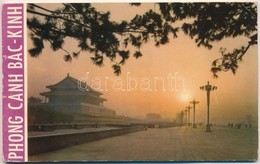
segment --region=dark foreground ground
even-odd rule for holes
[[[200,127],[196,129],[185,127],[174,127],[172,128],[155,128],[120,136],[114,137],[66,148],[56,151],[40,154],[33,156],[29,156],[29,161],[235,161],[256,161],[258,158],[258,128],[242,128],[240,129],[224,127],[213,127],[212,132],[208,133],[204,132],[204,127]]]

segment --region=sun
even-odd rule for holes
[[[185,102],[189,100],[190,99],[190,95],[186,92],[182,92],[184,93],[181,93],[180,97],[182,101],[186,101]]]

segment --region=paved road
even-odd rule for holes
[[[254,161],[257,159],[258,139],[257,128],[243,128],[239,129],[223,127],[214,127],[213,132],[209,133],[204,132],[204,128],[199,128],[195,129],[186,127],[174,127],[176,128],[148,129],[148,130],[110,138],[85,144],[75,146],[52,152],[40,154],[38,155],[29,157],[29,160],[34,161],[112,161],[231,161],[235,160],[244,161]]]

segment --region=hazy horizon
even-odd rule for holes
[[[239,67],[235,76],[230,71],[218,73],[219,78],[213,78],[213,74],[210,71],[212,61],[220,57],[220,47],[226,48],[228,52],[247,43],[247,39],[243,37],[231,38],[227,38],[219,42],[213,44],[213,48],[210,50],[204,47],[197,47],[195,42],[181,32],[179,32],[178,37],[174,39],[170,36],[170,42],[164,46],[156,47],[150,41],[140,48],[143,54],[142,58],[136,59],[132,56],[128,59],[122,69],[122,73],[119,77],[113,73],[112,64],[106,59],[103,67],[98,67],[92,63],[90,53],[81,53],[77,59],[73,58],[72,62],[65,62],[63,58],[64,52],[60,51],[53,52],[50,48],[47,42],[40,57],[32,58],[28,53],[28,97],[35,96],[45,99],[38,94],[49,90],[45,86],[54,84],[66,77],[68,73],[73,77],[78,79],[85,77],[88,72],[88,79],[99,78],[103,80],[102,85],[104,85],[107,76],[109,78],[106,82],[107,86],[110,90],[107,91],[103,88],[101,96],[109,100],[103,104],[108,108],[115,110],[118,114],[133,117],[145,116],[148,113],[158,113],[164,118],[174,119],[177,113],[184,109],[194,98],[200,102],[196,107],[196,118],[197,122],[206,122],[206,92],[199,89],[200,86],[206,85],[207,81],[219,88],[215,91],[211,93],[211,105],[210,116],[211,122],[221,123],[236,122],[243,120],[246,115],[252,115],[256,120],[258,117],[258,63],[257,46],[251,47],[244,57],[243,61],[239,62]],[[142,13],[149,8],[154,8],[153,4],[146,4],[142,7],[131,7],[127,4],[103,4],[93,4],[99,10],[111,12],[111,19],[116,21],[124,19],[129,19],[138,13]],[[127,90],[127,81],[130,77],[137,80],[140,84],[143,79],[149,79],[153,85],[152,91],[143,90],[140,86],[134,90]],[[170,77],[177,77],[179,81],[172,81],[174,90],[166,89],[164,90],[159,80],[155,90],[154,79],[166,79],[165,82],[169,82]],[[64,47],[68,50],[72,52],[77,49],[77,45],[74,39],[67,39]],[[113,79],[119,79],[122,83],[125,91],[113,89],[116,80]],[[28,49],[32,48],[32,42],[28,36]],[[53,9],[56,5],[50,4]]]

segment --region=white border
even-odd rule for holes
[[[22,1],[16,0],[2,0],[1,4],[2,3],[59,3],[63,2],[74,3],[130,3],[128,2],[136,3],[143,2],[141,3],[152,2],[184,2],[182,3],[189,2],[256,2],[257,4],[258,0],[44,0],[44,2],[39,2],[39,0],[20,0]]]
[[[24,42],[23,44],[24,48],[24,126],[25,124],[24,131],[24,137],[25,137],[24,142],[25,146],[24,144],[24,161],[28,162],[28,102],[27,104],[28,98],[28,75],[27,70],[28,72],[27,57],[28,57],[27,54],[27,14],[26,9],[27,11],[27,5],[25,4],[23,4],[24,14],[23,12],[24,16],[23,20],[24,22],[23,26]]]

